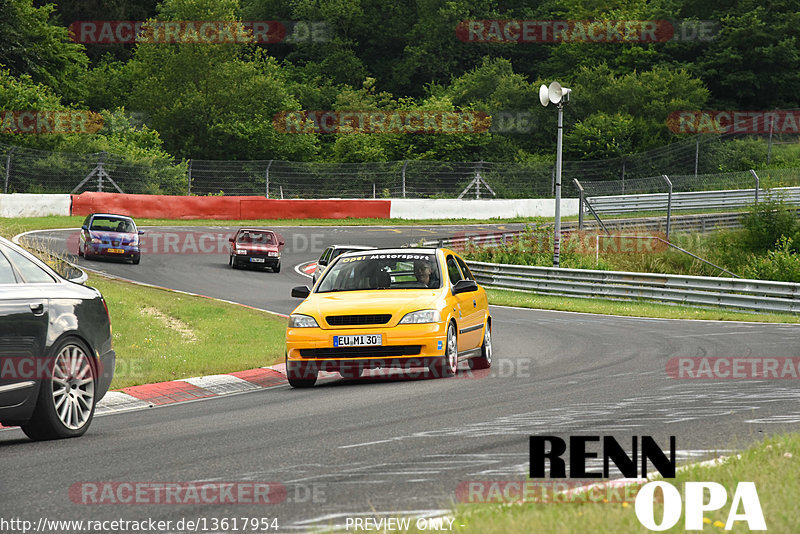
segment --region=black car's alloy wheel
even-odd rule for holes
[[[31,420],[21,426],[27,436],[35,440],[45,440],[80,436],[86,431],[93,417],[95,408],[95,382],[96,378],[94,364],[90,356],[91,352],[79,339],[67,338],[56,347],[54,359],[49,377],[43,377],[36,406]]]

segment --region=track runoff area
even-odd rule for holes
[[[736,361],[781,357],[794,361],[800,358],[800,325],[649,319],[492,307],[495,361],[491,369],[479,372],[462,367],[453,379],[428,379],[423,376],[369,377],[349,381],[332,375],[306,391],[285,386],[99,417],[84,438],[49,444],[28,443],[16,429],[0,432],[0,444],[13,467],[0,477],[5,507],[32,522],[40,516],[103,521],[152,519],[171,522],[163,531],[182,531],[215,520],[217,530],[233,530],[232,518],[268,520],[262,530],[301,531],[328,529],[349,531],[468,530],[469,516],[452,512],[454,504],[492,503],[513,506],[533,503],[572,504],[593,499],[627,502],[643,530],[669,526],[688,531],[716,508],[722,516],[720,530],[733,527],[755,530],[772,519],[760,504],[771,488],[748,484],[748,479],[723,489],[703,479],[687,487],[670,483],[683,466],[731,454],[771,434],[796,431],[800,426],[796,380],[748,375],[750,368]],[[310,283],[303,269],[285,268],[279,273],[230,269],[226,249],[207,252],[151,251],[138,266],[80,259],[79,264],[119,277],[228,300],[286,314],[299,302],[288,295],[292,287]],[[477,227],[276,227],[287,240],[282,259],[286,266],[308,266],[329,243],[391,246],[470,231]],[[236,227],[145,228],[196,241],[201,235],[228,236]],[[70,250],[71,230],[37,233],[57,249]],[[41,487],[55,488],[46,509],[35,507]],[[24,474],[26,485],[12,484],[11,473]],[[637,482],[636,491],[621,489],[622,480]],[[63,470],[64,458],[81,469]],[[696,372],[710,364],[713,375]],[[607,477],[615,483],[592,487]],[[205,482],[208,501],[200,493]]]

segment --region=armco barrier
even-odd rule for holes
[[[530,291],[553,295],[583,297],[599,297],[623,299],[643,299],[669,303],[702,306],[716,306],[738,309],[781,312],[800,312],[800,284],[794,283],[758,280],[609,271],[573,269],[474,262],[467,262],[478,282],[488,287]]]
[[[390,200],[370,200],[331,199],[317,200],[283,199],[271,199],[248,196],[213,196],[207,197],[189,196],[137,195],[88,192],[72,196],[72,215],[85,215],[95,212],[109,212],[144,218],[169,219],[215,219],[230,220],[253,219],[297,219],[320,218],[334,219],[353,218],[388,218],[390,214]]]
[[[71,199],[69,194],[32,194],[17,193],[13,194],[0,194],[0,217],[7,218],[32,217],[58,215],[69,215]]]
[[[751,206],[755,199],[755,189],[684,192],[673,192],[671,210],[677,210],[724,209]],[[666,210],[668,198],[668,193],[655,193],[653,194],[642,194],[588,197],[587,200],[595,211],[602,214],[617,214],[650,211]],[[769,199],[780,199],[789,204],[800,205],[800,187],[784,187],[766,190],[760,188],[759,193],[760,202]]]
[[[435,218],[452,219],[480,219],[526,217],[554,217],[555,205],[555,199],[498,199],[494,200],[424,199],[391,199],[391,217],[410,220]],[[561,215],[565,217],[578,214],[578,199],[565,199],[561,200]]]

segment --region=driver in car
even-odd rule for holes
[[[417,280],[429,288],[433,288],[437,286],[431,275],[432,273],[432,268],[428,262],[416,262],[414,266],[414,274]]]

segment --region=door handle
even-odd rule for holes
[[[39,302],[40,303],[30,303],[30,308],[34,315],[42,315],[44,312],[44,307],[43,303]]]

